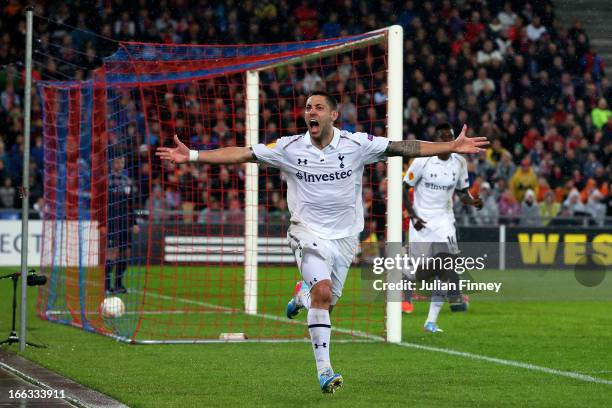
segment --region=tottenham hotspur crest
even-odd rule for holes
[[[340,155],[339,153],[338,158],[340,161],[340,166],[338,167],[343,168],[345,167],[345,164],[343,162],[345,155],[344,157],[341,153]]]

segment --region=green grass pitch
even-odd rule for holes
[[[540,301],[473,301],[467,314],[451,314],[445,307],[438,321],[445,331],[439,335],[424,334],[421,329],[427,310],[427,303],[417,302],[414,315],[403,317],[403,346],[376,342],[332,343],[331,352],[334,368],[344,375],[346,384],[335,396],[322,395],[317,384],[311,347],[308,342],[187,345],[130,345],[70,327],[41,321],[33,314],[37,289],[29,288],[29,321],[28,340],[48,344],[48,349],[27,349],[23,356],[134,407],[280,406],[338,406],[342,407],[401,406],[505,407],[524,406],[612,406],[612,358],[610,354],[612,342],[612,300]],[[343,303],[350,304],[358,294],[349,281],[347,297],[342,299],[332,318],[341,322],[355,321],[356,328],[381,335],[382,325],[373,321],[383,306],[355,310],[342,309]],[[275,294],[258,306],[268,314],[282,317],[285,304],[295,281],[295,272],[290,272],[267,290]],[[10,280],[0,281],[0,335],[9,333],[11,290]],[[280,334],[287,324],[281,321],[273,325]],[[197,323],[205,322],[201,314],[193,313]],[[0,275],[14,270],[1,268]],[[596,382],[591,379],[605,380],[609,383]],[[331,339],[344,336],[335,333]],[[237,279],[234,283],[239,287],[242,283]]]

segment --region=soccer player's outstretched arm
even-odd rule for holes
[[[169,160],[178,163],[184,163],[189,161],[200,162],[206,164],[238,164],[248,162],[255,162],[255,157],[251,148],[245,147],[228,147],[217,149],[197,152],[191,150],[179,140],[176,134],[174,140],[176,144],[175,148],[165,147],[159,147],[156,152],[157,156],[164,160]]]
[[[388,156],[419,157],[432,156],[450,153],[461,153],[465,154],[474,153],[478,153],[485,150],[482,148],[489,144],[488,140],[484,137],[480,137],[468,138],[466,135],[468,126],[464,125],[460,135],[454,141],[448,142],[405,141],[391,141],[385,153]]]

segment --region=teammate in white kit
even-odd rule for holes
[[[260,162],[279,168],[287,179],[287,201],[291,216],[291,224],[288,230],[288,241],[295,255],[298,267],[307,285],[300,285],[298,295],[290,303],[287,314],[293,318],[301,308],[308,308],[307,324],[309,328],[320,386],[324,393],[332,393],[343,384],[343,377],[333,371],[329,356],[331,328],[330,313],[341,294],[350,264],[358,244],[358,236],[364,225],[362,198],[362,176],[365,165],[382,160],[387,156],[417,157],[453,153],[478,153],[488,144],[485,137],[466,138],[466,126],[457,139],[442,143],[433,143],[418,141],[395,141],[362,133],[352,133],[334,128],[333,123],[338,117],[337,101],[327,92],[315,92],[307,99],[304,116],[308,130],[305,134],[283,137],[270,145],[258,144],[251,147],[230,147],[205,151],[191,151],[175,136],[176,148],[159,147],[156,154],[161,158],[180,163],[195,161],[210,164],[235,164],[247,162]]]
[[[405,203],[411,220],[409,232],[409,252],[411,257],[445,257],[458,255],[459,251],[457,243],[452,198],[455,192],[466,205],[472,205],[479,209],[483,206],[479,197],[472,197],[468,191],[469,185],[466,159],[452,152],[431,157],[414,158],[404,178],[404,182],[410,187],[414,187],[414,205],[406,198]],[[447,295],[453,311],[464,311],[467,307],[459,291],[433,290],[429,313],[423,329],[433,333],[442,331],[437,325],[438,315]],[[449,281],[458,285],[458,275],[452,270],[443,271],[435,270],[422,270],[417,272],[416,280],[426,280],[432,277],[441,281]],[[450,141],[454,139],[452,128],[447,122],[436,126],[435,141]],[[405,303],[409,302],[410,291],[407,291],[403,310],[409,309]]]

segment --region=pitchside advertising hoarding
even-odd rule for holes
[[[49,221],[31,220],[28,225],[28,267],[35,267],[43,265],[72,266],[90,266],[98,264],[99,241],[99,234],[97,223],[92,221]],[[21,233],[22,223],[18,220],[0,220],[0,266],[16,266],[21,264]]]
[[[458,231],[459,247],[465,256],[480,256],[486,251],[488,259],[486,267],[495,269],[562,268],[573,269],[581,265],[602,265],[607,268],[612,265],[612,232],[610,228],[558,227],[554,228],[534,227],[507,227],[502,230],[498,227],[459,227]],[[157,224],[150,228],[153,239],[148,239],[149,227],[141,224],[140,232],[132,241],[132,251],[135,259],[147,259],[150,264],[168,263],[193,264],[233,263],[240,264],[244,262],[244,238],[240,227],[223,225],[210,226],[196,224],[170,228]],[[43,221],[34,220],[29,222],[28,266],[37,266],[50,264],[74,266],[80,264],[85,266],[98,264],[100,238],[97,223],[92,221],[48,221],[43,229]],[[261,232],[258,241],[258,261],[262,264],[293,264],[295,260],[286,242],[284,226],[272,230],[267,225],[266,236]],[[21,263],[21,221],[1,220],[0,225],[0,266],[15,266]],[[40,259],[44,249],[45,258]]]
[[[601,264],[608,266],[612,265],[612,233],[610,228],[560,227],[553,228],[537,227],[508,227],[502,228],[496,227],[458,227],[459,249],[467,255],[480,256],[486,252],[488,257],[487,268],[504,269],[546,268],[573,269],[578,265]],[[167,229],[163,235],[159,226],[153,226],[152,231],[152,263],[168,262],[182,264],[205,263],[242,263],[244,259],[244,238],[237,228],[218,225],[216,229],[212,229],[208,226],[189,225],[184,228],[174,228],[171,233]],[[260,235],[258,242],[259,264],[291,264],[295,262],[292,254],[286,243],[285,228],[278,228],[275,234]],[[230,231],[234,234],[221,235],[214,232]],[[146,242],[146,236],[140,236],[140,242]],[[147,228],[140,228],[146,235]],[[200,226],[203,234],[197,233]]]
[[[498,257],[503,257],[502,263],[507,268],[549,267],[554,268],[573,268],[577,265],[597,263],[607,266],[612,266],[612,228],[560,227],[551,228],[539,227],[508,227],[501,231],[499,227],[481,228],[464,227],[458,229],[459,244],[463,252],[469,252],[474,255],[482,250],[475,243],[481,243],[483,251],[485,247],[491,250],[499,246],[500,249],[494,251]],[[505,245],[498,243],[504,241]],[[495,245],[491,246],[492,241]]]

